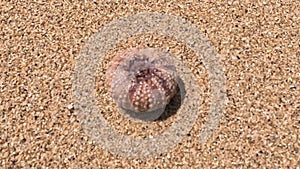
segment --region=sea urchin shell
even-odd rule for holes
[[[166,56],[166,53],[157,50],[153,48],[147,48],[143,49],[139,48],[131,48],[115,56],[110,63],[109,67],[106,74],[106,83],[114,100],[118,106],[124,109],[136,112],[149,112],[164,109],[171,99],[176,94],[177,88],[177,81],[176,68]]]

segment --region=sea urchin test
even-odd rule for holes
[[[131,48],[117,54],[111,61],[106,74],[106,84],[112,97],[118,106],[123,109],[132,117],[136,117],[145,120],[153,120],[159,117],[163,113],[165,108],[177,91],[177,83],[178,77],[176,74],[176,69],[167,56],[166,58],[166,53],[153,48]]]

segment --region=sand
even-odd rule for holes
[[[111,2],[77,2],[0,2],[0,122],[0,168],[226,168],[300,168],[300,137],[300,10],[300,3],[296,1],[277,2],[221,1],[214,2],[154,1],[129,2],[125,1]],[[206,140],[201,142],[199,140],[209,119],[210,107],[214,102],[213,88],[205,60],[197,55],[188,44],[169,37],[147,33],[133,36],[122,41],[104,55],[103,59],[96,69],[95,85],[97,107],[101,110],[101,116],[120,134],[133,139],[150,139],[158,137],[168,130],[180,115],[181,110],[163,120],[147,123],[131,120],[120,114],[103,83],[103,78],[109,61],[118,51],[137,46],[152,47],[167,50],[186,66],[191,72],[197,85],[197,98],[200,98],[198,109],[193,108],[187,109],[199,114],[192,124],[192,128],[179,139],[171,150],[149,156],[128,157],[105,148],[87,129],[78,113],[77,103],[73,93],[76,66],[82,55],[82,51],[100,29],[112,22],[140,12],[153,12],[166,14],[184,19],[193,24],[210,40],[217,53],[222,64],[226,83],[226,101],[220,121]],[[158,142],[152,146],[164,145],[164,142]],[[146,147],[150,150],[156,147]]]

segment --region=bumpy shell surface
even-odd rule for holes
[[[175,66],[173,66],[169,59],[165,55],[165,53],[152,48],[147,48],[143,49],[139,48],[132,48],[116,55],[111,61],[106,74],[106,85],[108,86],[110,93],[118,106],[124,109],[136,112],[147,112],[162,109],[169,103],[172,97],[176,94],[177,86],[177,78]]]

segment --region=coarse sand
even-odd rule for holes
[[[295,0],[277,1],[200,1],[122,1],[115,2],[101,1],[0,1],[0,142],[0,168],[206,168],[300,168],[300,49],[300,1]],[[205,142],[199,142],[213,100],[209,72],[204,62],[188,45],[173,38],[155,34],[140,34],[121,41],[116,47],[105,54],[95,73],[96,101],[103,117],[118,133],[134,139],[152,138],[161,135],[170,128],[180,113],[166,114],[159,120],[147,123],[131,120],[121,114],[107,92],[104,82],[105,73],[110,60],[117,52],[136,46],[157,48],[168,51],[190,70],[198,89],[197,93],[200,100],[197,113],[200,114],[192,125],[192,129],[170,150],[147,157],[127,157],[109,151],[98,143],[84,128],[77,114],[72,92],[75,75],[75,66],[80,58],[81,51],[89,40],[100,29],[112,21],[141,12],[153,12],[166,14],[182,18],[195,25],[211,42],[218,54],[222,63],[226,82],[226,103],[224,113],[212,134]],[[163,144],[157,141],[157,145]]]

